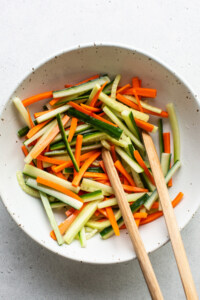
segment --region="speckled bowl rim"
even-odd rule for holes
[[[170,73],[175,76],[178,80],[182,82],[190,92],[200,109],[200,103],[188,82],[179,75],[168,66],[168,64],[159,58],[157,58],[153,55],[146,52],[142,50],[123,43],[113,43],[113,44],[101,42],[96,42],[94,43],[88,43],[75,46],[68,47],[64,50],[59,53],[50,56],[46,59],[43,59],[34,67],[24,76],[22,80],[20,80],[10,95],[2,108],[2,114],[7,104],[11,97],[15,92],[18,87],[19,86],[31,75],[33,71],[41,67],[46,63],[51,60],[64,54],[74,51],[78,49],[82,49],[96,47],[113,47],[127,50],[135,52],[143,55],[151,59],[166,69]],[[102,262],[95,261],[93,262],[85,260],[84,261],[80,260],[75,257],[67,257],[55,251],[48,246],[41,243],[32,236],[31,233],[27,232],[26,228],[20,227],[29,237],[43,247],[55,254],[63,257],[67,259],[82,263],[107,265],[123,263],[136,259],[136,257],[130,259],[126,259],[118,261]],[[10,209],[6,205],[6,201],[4,201],[4,193],[0,189],[0,196],[5,207],[14,221],[18,224],[16,217],[12,213]],[[151,253],[165,245],[169,242],[169,237],[165,237],[167,239],[160,244],[155,245],[153,249],[147,252]],[[187,220],[182,228],[180,228],[180,232],[187,225],[200,207],[200,201],[199,204],[195,211],[188,220]]]

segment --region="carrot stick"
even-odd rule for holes
[[[60,129],[59,131],[59,127],[57,124],[48,135],[44,141],[35,149],[36,150],[32,152],[31,156],[33,159],[37,158],[37,157],[51,142],[56,136],[59,133]],[[65,115],[62,120],[63,126],[65,126],[69,120],[69,117],[66,115]]]
[[[69,88],[75,85],[69,84],[65,84],[65,86],[64,84],[65,88]]]
[[[50,164],[60,165],[64,163],[64,161],[59,159],[54,159],[54,158],[41,155],[40,154],[37,158],[37,160],[39,160],[45,162],[52,163]]]
[[[62,186],[61,185],[49,180],[44,179],[40,177],[37,177],[37,182],[40,184],[47,186],[60,192],[81,202],[83,202],[82,198],[81,198],[76,194],[66,188]]]
[[[144,212],[137,212],[133,214],[134,218],[137,219],[142,219],[147,218],[148,214]]]
[[[52,107],[54,105],[63,97],[59,97],[61,98],[52,99],[49,103]]]
[[[107,213],[105,209],[98,209],[99,212],[107,218],[108,218],[108,217]]]
[[[136,104],[132,101],[128,99],[122,95],[118,93],[117,93],[116,97],[117,99],[118,100],[128,106],[136,110],[139,110],[139,108],[137,104]]]
[[[105,162],[101,161],[99,163],[105,174],[107,174],[104,163]]]
[[[75,159],[77,163],[78,167],[80,167],[80,162],[81,152],[83,137],[82,135],[78,135],[76,141],[75,155]],[[74,176],[78,173],[76,172],[78,171],[74,170]]]
[[[137,88],[131,88],[125,91],[125,94],[129,95],[133,95],[137,94],[139,96],[147,97],[151,98],[155,98],[157,93],[156,89],[144,88],[139,87]]]
[[[69,105],[76,109],[77,110],[83,113],[93,117],[94,118],[106,123],[111,125],[115,127],[117,127],[117,125],[103,118],[99,115],[97,115],[90,111],[82,107],[76,103],[71,101],[69,101],[68,104]]]
[[[107,84],[109,82],[105,82],[100,88],[94,96],[90,104],[90,106],[94,107],[98,99],[100,94],[104,88]]]
[[[146,166],[146,165],[143,160],[138,150],[135,150],[134,153],[135,158],[140,166],[143,168],[145,173],[153,185],[155,185],[155,182],[153,177],[149,170]]]
[[[89,172],[85,172],[83,176],[85,178],[97,178],[101,180],[104,179],[102,180],[107,180],[109,179],[107,175],[108,174],[101,173]]]
[[[95,153],[90,157],[86,160],[82,166],[79,171],[74,178],[72,182],[72,185],[76,187],[78,186],[84,174],[88,168],[92,163],[101,153],[102,152],[97,152]]]
[[[106,212],[109,220],[114,231],[115,235],[119,236],[120,234],[119,229],[115,216],[111,207],[106,207],[105,210],[106,208]]]
[[[136,187],[123,184],[122,185],[123,189],[127,192],[133,192],[137,193],[144,192],[148,192],[148,189]]]
[[[144,219],[141,221],[141,225],[146,224],[155,220],[163,215],[163,212],[161,211],[153,213],[149,215],[148,215],[146,219]],[[174,207],[177,206],[182,199],[184,195],[181,191],[175,198],[172,202],[172,206]]]
[[[115,145],[111,145],[111,149],[110,149],[113,160],[115,163],[117,160],[117,158],[115,150]]]
[[[124,176],[123,181],[124,186],[125,185],[129,185],[129,182],[128,181]]]
[[[140,82],[138,77],[133,77],[132,80],[132,84],[133,88],[137,88],[141,87]]]
[[[135,187],[136,186],[134,181],[130,175],[125,169],[119,160],[117,160],[114,164],[117,170],[126,178],[130,185]]]
[[[100,214],[100,213],[97,209],[94,214],[97,218]]]
[[[101,76],[97,74],[98,75],[95,75],[80,82],[76,84],[76,86],[87,82],[98,78]]]
[[[165,153],[171,153],[170,148],[170,132],[165,132],[167,133],[163,133],[164,150]],[[171,187],[172,185],[172,177],[168,183],[168,187]],[[170,162],[170,166],[171,168],[171,164]]]
[[[76,130],[77,126],[78,119],[74,117],[72,117],[71,125],[70,128],[68,138],[68,142],[71,142],[72,139]]]
[[[27,108],[28,116],[31,127],[32,128],[35,126],[32,120],[30,113],[29,108]]]
[[[151,205],[151,209],[158,209],[159,207],[159,203],[158,202],[154,202],[152,206]]]
[[[102,110],[99,108],[93,107],[86,105],[82,103],[80,105],[84,108],[92,112],[99,112]]]
[[[117,93],[121,93],[124,92],[132,86],[129,84],[127,84],[122,87],[118,89],[117,88]]]
[[[60,172],[56,173],[54,173],[56,176],[65,180],[67,180],[65,176]]]
[[[138,105],[140,111],[143,112],[144,110],[141,105],[140,99],[137,93],[135,93],[135,97],[137,101]]]
[[[25,145],[24,145],[22,146],[21,147],[23,154],[24,152],[25,158],[27,156],[29,152],[28,151]],[[35,166],[33,162],[29,163],[33,166]]]
[[[139,219],[135,219],[135,224],[136,222],[137,227],[139,227],[140,223],[141,220]]]
[[[54,110],[55,109],[51,109],[49,110],[43,111],[34,113],[34,118],[36,118],[45,114],[49,112]]]
[[[61,171],[65,168],[74,166],[73,165],[73,164],[71,160],[69,160],[65,162],[64,161],[62,165],[56,166],[52,166],[52,171],[56,173]],[[91,151],[84,154],[80,156],[80,162],[83,161],[95,153],[96,153],[95,149],[94,151]]]
[[[46,120],[48,121],[45,121],[31,128],[28,133],[27,136],[28,139],[32,137],[34,135],[42,128],[51,120]]]
[[[85,206],[85,204],[83,204],[82,208],[79,210],[77,210],[63,222],[58,226],[61,234],[63,235],[67,230],[76,218],[80,213]],[[56,239],[56,237],[54,232],[53,229],[50,233],[50,235],[55,241]]]
[[[39,160],[37,160],[37,168],[42,170],[43,168],[42,162]]]
[[[23,100],[22,102],[25,107],[30,105],[41,100],[49,98],[53,96],[53,92],[51,91],[47,92],[46,92],[38,94]]]
[[[135,117],[135,122],[137,126],[144,130],[149,131],[147,132],[152,132],[154,128],[154,125],[153,125],[142,120],[140,120],[136,118]]]
[[[76,210],[73,208],[71,208],[69,209],[65,212],[66,213],[64,214],[68,217],[73,214]]]

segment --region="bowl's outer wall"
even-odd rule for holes
[[[169,190],[172,198],[181,190],[184,194],[184,200],[174,209],[180,229],[184,227],[198,208],[200,201],[198,186],[198,177],[200,166],[198,151],[200,144],[198,131],[200,127],[199,108],[198,104],[188,87],[174,74],[155,60],[141,53],[121,47],[107,46],[92,46],[78,49],[65,53],[53,58],[32,72],[18,87],[13,95],[17,95],[22,99],[44,91],[60,89],[66,84],[74,83],[95,74],[107,74],[113,78],[117,73],[122,75],[121,85],[130,81],[133,76],[141,77],[143,87],[150,87],[158,89],[158,97],[150,101],[163,109],[168,102],[174,102],[179,120],[181,135],[181,148],[182,168],[173,178],[174,186]],[[19,226],[37,242],[52,251],[70,259],[92,263],[113,263],[127,261],[136,257],[126,231],[122,232],[120,238],[116,237],[103,241],[97,236],[89,241],[87,249],[82,249],[77,241],[73,242],[70,246],[64,245],[60,247],[49,237],[50,227],[39,199],[35,199],[25,194],[18,185],[16,178],[16,171],[23,169],[24,164],[21,149],[21,141],[17,136],[17,131],[23,124],[10,100],[3,111],[0,122],[0,172],[1,176],[0,189],[2,198],[6,207]],[[146,248],[149,253],[164,244],[168,239],[168,235],[163,218],[150,224],[140,227],[140,232]],[[32,112],[41,110],[42,103],[30,106]],[[168,120],[164,120],[165,131],[170,130]],[[58,222],[62,220],[59,211],[56,215]],[[158,137],[156,133],[154,139],[157,144]],[[151,118],[152,122],[156,122],[157,118]]]

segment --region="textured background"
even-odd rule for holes
[[[1,90],[0,109],[16,86],[30,70],[43,60],[69,47],[92,42],[124,43],[153,54],[165,62],[179,74],[189,82],[198,96],[200,92],[199,80],[200,76],[200,23],[199,19],[200,11],[200,4],[198,0],[187,1],[183,0],[145,0],[141,1],[123,0],[84,0],[65,1],[15,0],[0,0],[0,39],[1,43],[0,52],[0,82]],[[18,228],[9,215],[0,201],[0,299],[135,299],[150,299],[148,292],[137,261],[111,266],[100,266],[80,264],[56,256],[35,243]],[[168,244],[150,255],[151,260],[164,295],[165,299],[184,299],[184,294],[170,245]],[[200,293],[200,274],[199,270],[200,260],[200,245],[199,241],[200,221],[200,212],[198,211],[189,224],[182,232],[183,239],[199,295]]]

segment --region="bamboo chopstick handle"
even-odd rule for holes
[[[109,151],[105,149],[102,150],[102,155],[106,170],[119,205],[126,226],[138,259],[145,279],[149,289],[152,299],[160,300],[164,298],[163,297],[160,289],[154,272],[149,258],[147,254],[136,224],[134,220],[133,215],[131,211],[120,181],[111,156]]]
[[[172,207],[167,188],[162,171],[156,150],[152,139],[150,135],[144,132],[142,134],[144,143],[147,153],[154,178],[156,185],[160,201],[162,206],[163,212],[171,241],[178,268],[186,296],[188,300],[198,300],[198,297],[187,258],[183,243],[181,237],[176,220],[173,208]]]

